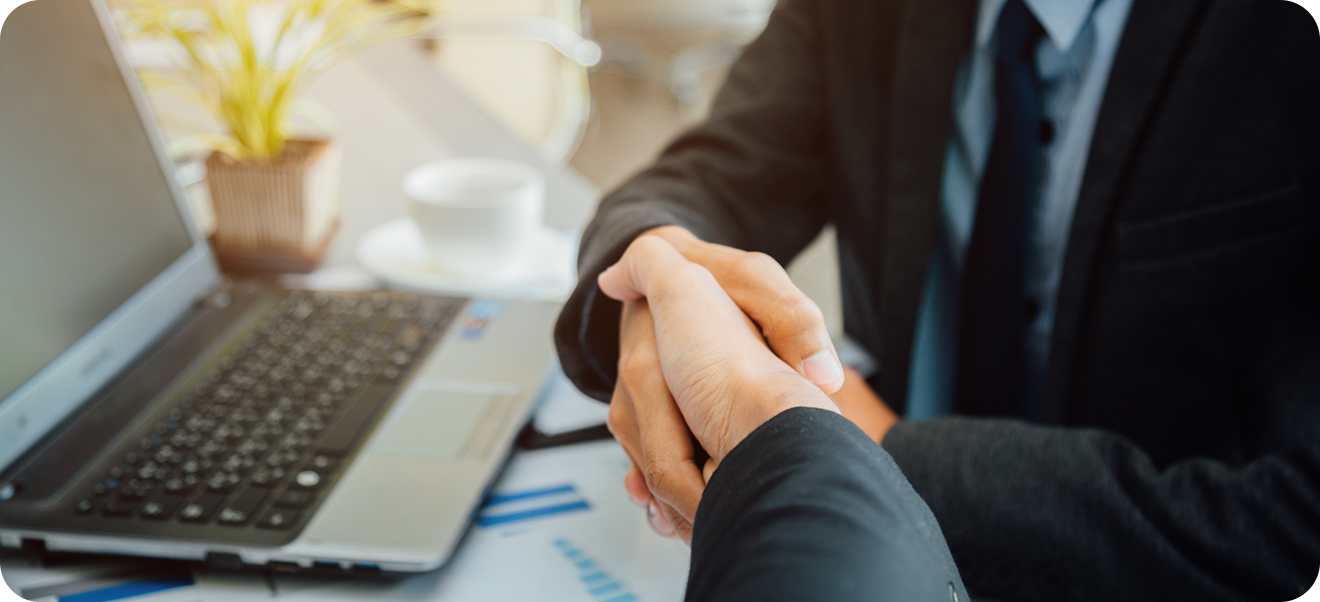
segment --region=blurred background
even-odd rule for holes
[[[530,144],[542,149],[548,159],[569,163],[602,190],[610,190],[647,163],[680,131],[705,117],[710,100],[743,46],[760,34],[774,0],[575,0],[489,0],[478,3],[450,3],[444,10],[434,53],[438,63],[476,98]],[[599,62],[583,65],[540,40],[493,39],[496,27],[479,27],[502,18],[513,30],[517,20],[550,17],[567,23],[600,46]]]
[[[467,91],[528,143],[541,149],[548,161],[566,163],[606,194],[648,165],[676,135],[703,119],[733,60],[762,32],[775,0],[581,0],[485,0],[476,5],[456,4],[447,9],[443,31],[450,32],[434,42],[435,60]],[[463,22],[496,15],[511,18],[549,16],[580,24],[581,35],[595,41],[601,49],[599,62],[586,67],[545,42],[462,36]],[[789,269],[794,281],[821,306],[834,333],[842,332],[832,228],[827,230]]]
[[[539,154],[546,165],[564,166],[578,173],[604,196],[650,163],[676,135],[704,119],[730,65],[764,28],[775,0],[429,0],[437,20],[413,42],[423,47],[429,60],[484,110]],[[406,127],[407,119],[391,120],[386,113],[399,108],[379,93],[361,88],[372,80],[346,64],[332,68],[311,87],[312,108],[325,104],[326,123],[299,122],[306,129],[336,128],[336,114],[370,115],[375,121],[343,125],[362,130],[355,142],[348,131],[344,138],[371,152],[347,150],[346,161],[357,163],[380,161],[371,154],[398,150],[380,148],[372,133]],[[828,229],[788,269],[795,282],[820,305],[833,332],[842,332],[832,229]],[[168,136],[176,122],[203,122],[207,119],[175,99],[151,94]],[[130,47],[137,65],[168,66],[170,60],[140,41]],[[346,210],[343,238],[356,239],[375,218],[356,216],[351,203]],[[360,184],[345,182],[346,196],[370,195],[380,183]],[[205,200],[197,206],[204,226],[211,220]],[[432,152],[418,139],[413,157]],[[347,96],[360,97],[359,106],[342,106]],[[188,192],[205,196],[204,186],[192,186]],[[375,172],[390,173],[385,165],[373,165]],[[377,204],[401,203],[402,199],[382,199]],[[572,230],[582,225],[555,224]]]

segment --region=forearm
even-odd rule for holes
[[[1234,467],[1207,460],[1188,460],[1158,471],[1138,448],[1120,437],[1093,429],[1045,428],[1004,420],[976,420],[948,418],[917,424],[901,423],[887,434],[883,444],[938,518],[970,589],[978,594],[1009,599],[1128,600],[1282,600],[1295,598],[1314,581],[1320,558],[1320,450],[1312,447]]]
[[[935,520],[889,457],[852,424],[833,412],[800,408],[781,413],[748,436],[725,458],[712,477],[697,513],[687,600],[906,600],[950,602],[952,588],[967,599]]]

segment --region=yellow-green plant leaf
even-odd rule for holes
[[[193,138],[240,159],[279,156],[290,133],[294,114],[305,114],[301,96],[307,86],[322,70],[378,42],[419,32],[433,24],[439,0],[115,0],[123,34],[129,38],[149,38],[167,40],[182,50],[183,64],[176,65],[177,73],[142,74],[144,84],[173,93],[213,117],[227,129],[224,136],[206,135]],[[185,85],[192,91],[185,94],[176,88]]]

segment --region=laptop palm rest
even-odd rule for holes
[[[404,400],[407,406],[394,416],[367,455],[374,457],[412,459],[457,460],[468,445],[471,435],[497,395],[491,393],[458,391],[435,388],[419,388],[411,400]]]
[[[493,426],[500,423],[503,414],[518,401],[517,386],[506,383],[489,383],[421,378],[413,382],[381,425],[294,547],[334,554],[348,550],[401,553],[400,561],[408,561],[408,551],[423,557],[447,552],[456,540],[456,533],[464,528],[477,500],[470,495],[490,473],[483,467],[493,461]]]

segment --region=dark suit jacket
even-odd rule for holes
[[[782,413],[755,430],[724,458],[708,485],[696,517],[686,601],[792,601],[953,602],[969,599],[934,517],[905,480],[896,464],[854,425],[835,413],[799,407]]]
[[[1291,599],[1314,582],[1320,559],[1320,51],[1316,24],[1302,8],[1282,0],[1135,0],[1105,93],[1065,258],[1048,380],[1048,428],[1001,420],[945,419],[896,427],[884,444],[937,516],[971,591],[1018,599]],[[829,221],[837,226],[846,331],[879,358],[881,372],[874,386],[896,410],[904,408],[913,331],[937,214],[956,67],[971,45],[975,0],[787,0],[733,70],[706,123],[679,138],[653,166],[606,199],[586,233],[579,263],[583,280],[561,316],[556,335],[564,369],[581,389],[606,400],[616,375],[618,305],[600,295],[593,280],[640,231],[660,224],[680,224],[705,240],[768,253],[786,263]]]

